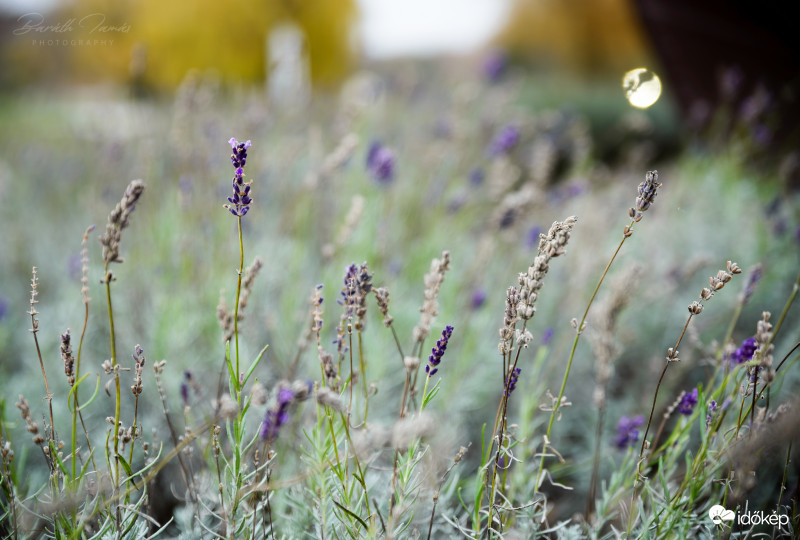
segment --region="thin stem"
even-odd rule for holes
[[[52,401],[53,395],[50,391],[48,380],[46,376],[43,360],[37,336],[38,328],[38,321],[35,320],[35,314],[31,314],[32,324],[32,331],[38,356],[46,390],[46,398],[49,406],[50,422],[50,440],[55,447],[55,429],[53,417]]]
[[[364,407],[364,414],[363,423],[366,425],[369,406],[369,399],[366,378],[366,374],[363,351],[362,334],[361,330],[358,330],[358,348],[360,371],[365,402]]]
[[[645,432],[643,438],[639,456],[636,467],[636,478],[634,482],[634,488],[631,501],[626,536],[630,536],[633,519],[632,520],[637,494],[636,486],[641,476],[641,467],[643,460],[644,452],[648,434],[651,426],[658,395],[660,388],[667,370],[672,360],[668,359],[658,380],[651,407]],[[677,352],[679,346],[691,321],[694,314],[690,313],[679,337],[676,343],[672,349]]]
[[[603,282],[611,266],[616,258],[633,227],[635,222],[633,219],[626,229],[627,234],[624,235],[611,258],[607,264],[593,291],[582,317],[576,329],[576,335],[571,350],[567,365],[558,396],[552,410],[545,435],[548,441],[550,439],[551,431],[559,410],[565,390],[566,385],[571,369],[578,343],[582,334],[583,328],[590,309]],[[544,468],[544,461],[546,452],[543,451],[540,460],[539,468],[537,472],[537,479],[534,488],[534,495],[537,493],[542,480],[542,475]]]
[[[589,489],[587,494],[586,513],[587,520],[591,519],[591,515],[594,511],[594,500],[596,496],[597,484],[600,461],[600,453],[602,433],[604,424],[605,414],[605,407],[598,410],[598,419],[595,437],[595,443],[592,472]]]
[[[402,361],[405,357],[400,342],[395,329],[394,326],[390,326],[394,340],[401,358]]]
[[[114,424],[112,429],[114,440],[114,496],[116,497],[119,487],[120,474],[119,473],[119,426],[120,420],[121,398],[120,386],[116,350],[115,334],[113,313],[110,284],[111,278],[108,268],[110,263],[106,261],[104,269],[106,294],[109,321],[110,341],[111,362],[115,381],[115,407]],[[117,529],[119,532],[120,526],[120,512],[119,505],[116,506],[116,513]]]
[[[237,274],[237,286],[235,303],[234,308],[234,328],[235,350],[235,375],[237,378],[237,383],[235,383],[237,404],[241,410],[241,394],[242,390],[239,386],[240,368],[239,343],[238,322],[239,303],[241,290],[244,258],[242,231],[242,225],[241,216],[237,216],[238,234],[240,253],[240,262]]]

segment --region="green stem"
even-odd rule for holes
[[[119,459],[119,428],[121,404],[121,395],[116,352],[115,332],[110,284],[110,275],[108,269],[109,263],[106,261],[104,271],[109,321],[111,361],[115,384],[115,410],[113,430],[114,444],[114,488],[116,492],[119,488],[119,470],[120,466]],[[119,526],[119,506],[117,506],[117,521]]]
[[[234,329],[235,351],[235,375],[237,379],[235,384],[237,404],[241,410],[241,394],[242,390],[239,385],[240,369],[239,344],[238,323],[239,302],[240,298],[244,258],[242,228],[241,216],[237,217],[239,245],[240,249],[240,262],[237,274],[237,286],[235,303],[234,308]]]
[[[566,385],[571,369],[578,343],[582,334],[583,328],[590,309],[603,282],[610,268],[628,236],[623,234],[623,237],[605,268],[593,291],[582,317],[576,329],[576,334],[573,343],[565,372],[557,399],[554,405],[553,405],[546,432],[546,439],[550,439],[551,431],[558,413],[564,394]],[[536,480],[534,487],[534,496],[538,491],[543,478],[544,462],[546,452],[543,449]],[[627,229],[628,232],[632,231],[635,221],[632,220]]]
[[[364,415],[363,422],[365,426],[367,421],[369,399],[366,378],[365,364],[364,362],[362,338],[362,334],[361,330],[358,330],[358,338],[359,360],[362,384],[363,392],[365,401],[364,408]]]

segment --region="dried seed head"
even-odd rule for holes
[[[429,336],[431,325],[434,319],[438,314],[438,292],[445,278],[445,274],[450,268],[450,255],[449,251],[443,251],[441,259],[433,259],[429,271],[425,276],[424,281],[426,287],[425,291],[423,304],[420,309],[421,315],[420,320],[413,332],[413,338],[415,342],[422,342]]]
[[[103,247],[103,261],[107,264],[113,262],[122,263],[123,259],[119,255],[119,244],[121,240],[122,230],[128,226],[128,220],[145,188],[145,184],[140,180],[133,180],[127,187],[121,200],[112,211],[109,215],[105,234],[101,235],[99,239]],[[105,277],[106,281],[110,281],[110,274]]]
[[[316,400],[320,405],[329,407],[336,411],[341,412],[345,410],[344,406],[337,392],[334,391],[327,387],[321,387],[316,390]]]
[[[418,368],[420,364],[420,358],[411,356],[406,356],[403,361],[406,371],[414,373]]]
[[[695,301],[690,304],[688,308],[689,312],[693,315],[699,315],[703,310],[703,306],[700,302]]]
[[[218,412],[220,418],[227,419],[231,419],[237,416],[238,412],[239,412],[237,402],[228,394],[223,394],[218,403],[214,403],[214,407]]]
[[[379,310],[383,316],[383,325],[388,328],[393,323],[393,317],[389,315],[388,310],[390,293],[385,287],[374,288],[373,290]]]
[[[632,217],[638,221],[642,218],[640,214],[649,209],[657,195],[657,191],[662,185],[658,180],[658,171],[650,171],[646,173],[645,180],[639,184],[635,207],[631,209],[633,213]],[[630,210],[628,215],[631,215]]]
[[[75,374],[74,369],[75,361],[72,354],[70,330],[68,328],[65,333],[61,335],[61,348],[60,346],[62,360],[64,364],[64,370],[68,383],[71,387],[74,386],[75,380]]]
[[[91,300],[88,295],[89,291],[89,281],[88,274],[89,270],[88,249],[88,241],[90,233],[96,228],[93,224],[87,228],[82,238],[81,247],[81,266],[82,276],[81,280],[82,286],[81,291],[83,304],[88,304]]]
[[[742,272],[742,271],[738,264],[729,260],[728,262],[727,260],[727,269],[730,274],[738,274]]]
[[[268,392],[261,382],[257,381],[253,385],[251,391],[252,401],[253,405],[262,406],[266,404],[268,399]]]

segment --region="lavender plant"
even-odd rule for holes
[[[568,348],[556,324],[561,313],[569,312],[595,251],[584,252],[586,233],[569,217],[542,235],[528,217],[565,201],[583,211],[594,203],[581,192],[545,185],[556,178],[535,125],[525,118],[508,121],[475,105],[485,129],[473,131],[472,103],[438,124],[436,144],[403,163],[403,179],[392,173],[405,145],[368,151],[368,173],[388,190],[365,181],[362,168],[347,169],[362,136],[350,132],[370,123],[344,114],[337,121],[336,149],[323,160],[314,133],[290,153],[283,135],[263,139],[274,155],[266,174],[305,175],[306,181],[277,184],[262,206],[253,206],[253,183],[244,176],[250,143],[231,139],[233,179],[225,208],[236,218],[239,256],[234,304],[224,292],[217,313],[220,330],[190,307],[141,307],[157,294],[124,296],[113,280],[130,286],[155,263],[129,255],[143,271],[109,271],[119,261],[121,234],[139,201],[143,184],[132,182],[101,237],[111,348],[101,376],[94,377],[103,329],[89,315],[89,228],[73,280],[81,281],[84,323],[80,335],[63,324],[55,334],[37,311],[49,303],[50,274],[37,270],[30,310],[47,406],[28,388],[15,400],[19,417],[0,404],[0,536],[82,538],[202,537],[207,538],[319,538],[492,537],[614,538],[627,528],[628,537],[733,537],[765,532],[764,528],[725,528],[706,517],[716,503],[742,512],[757,487],[749,479],[775,478],[781,484],[767,506],[795,521],[796,404],[785,400],[797,360],[791,307],[800,283],[795,285],[780,316],[751,313],[751,306],[769,302],[755,285],[775,278],[756,266],[726,319],[683,326],[679,370],[675,344],[657,385],[642,384],[646,356],[655,349],[672,291],[693,274],[683,262],[674,271],[665,263],[645,269],[648,286],[635,290],[630,272],[623,272],[601,309],[592,308],[612,264],[660,189],[656,172],[647,173],[617,248],[596,285]],[[180,247],[148,246],[160,266],[179,260],[173,286],[191,285],[210,316],[207,288],[193,280],[222,270],[218,248],[190,234]],[[213,205],[199,175],[175,185],[181,211],[149,214],[140,222],[172,240],[180,227],[206,231],[226,221],[188,211]],[[486,336],[492,309],[502,302],[493,292],[510,264],[527,263],[535,248],[535,259],[505,292],[499,347],[502,369],[490,361]],[[731,262],[690,307],[690,321],[739,268]],[[549,267],[570,243],[570,283]],[[429,167],[435,179],[427,190],[407,184],[409,177]],[[496,163],[489,182],[469,181],[469,170],[484,170],[487,158]],[[498,403],[494,424],[479,434],[487,401]],[[273,344],[248,361],[247,336]],[[778,456],[779,476],[762,474],[763,455]],[[209,358],[223,358],[221,386],[208,373]],[[244,246],[271,254],[244,267]],[[634,381],[615,376],[613,364],[625,363]],[[113,401],[114,415],[101,414],[104,389]],[[156,311],[155,332],[135,317]],[[778,536],[798,532],[782,522],[768,531]],[[592,342],[585,355],[576,347],[585,332]],[[266,273],[269,302],[255,284]],[[539,163],[529,166],[518,161],[530,150]],[[661,253],[661,242],[648,242],[639,249]],[[296,289],[313,291],[309,302],[298,301]],[[559,393],[550,393],[553,372],[561,381]],[[470,234],[455,241],[451,232],[463,228]],[[526,246],[527,230],[536,230],[534,245]],[[424,295],[417,315],[413,292]],[[481,436],[481,451],[468,450]],[[586,498],[585,512],[573,503]],[[179,167],[196,167],[187,157]]]

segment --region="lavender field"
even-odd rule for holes
[[[475,62],[455,68],[442,61],[408,62],[361,70],[339,89],[277,106],[263,88],[226,84],[210,73],[191,72],[173,95],[138,99],[122,88],[7,94],[0,98],[0,429],[2,448],[1,536],[11,538],[785,538],[800,535],[800,411],[798,407],[800,212],[797,153],[765,143],[766,110],[755,116],[721,108],[707,129],[681,128],[667,98],[651,109],[632,108],[618,85],[590,85],[510,67],[500,75]]]

